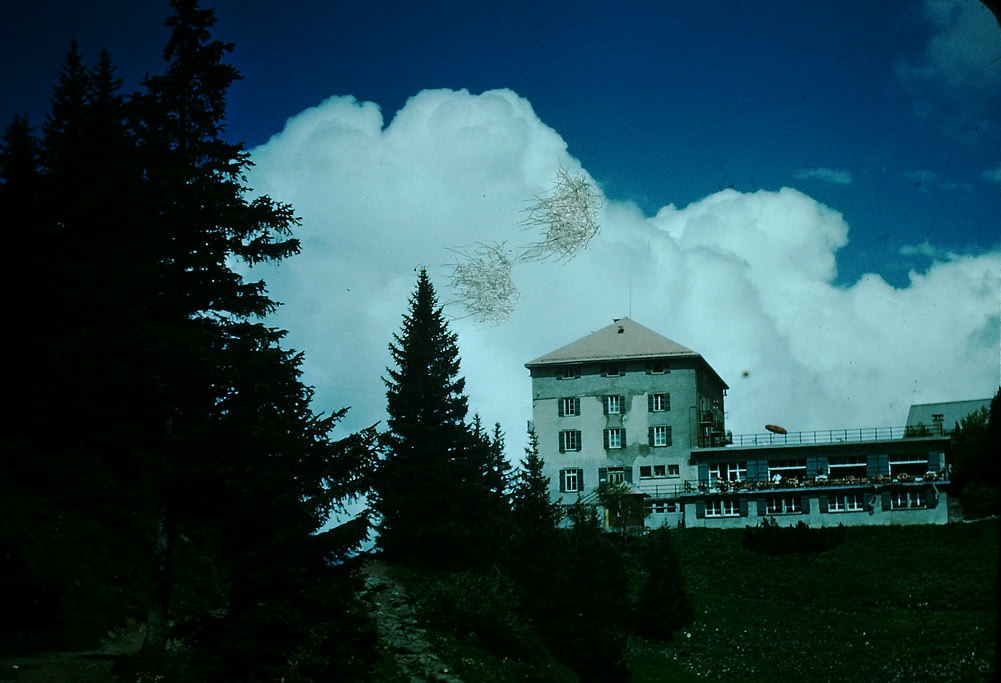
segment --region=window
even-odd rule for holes
[[[604,447],[607,449],[620,449],[625,447],[625,439],[624,430],[621,428],[610,428],[603,431],[604,441]]]
[[[890,455],[889,460],[890,475],[897,476],[901,474],[907,474],[915,476],[922,476],[928,471],[929,467],[927,455],[923,456],[911,455]]]
[[[560,471],[560,492],[579,492],[583,490],[583,469],[564,469]]]
[[[623,397],[619,395],[609,395],[604,397],[604,410],[605,414],[622,414],[623,410]]]
[[[653,478],[676,477],[680,476],[680,467],[676,464],[644,466],[640,466],[640,478]]]
[[[559,432],[559,448],[560,452],[571,451],[581,451],[581,432],[578,430],[565,430]]]
[[[662,412],[670,410],[670,394],[665,393],[648,394],[648,408],[649,412]]]
[[[618,363],[610,363],[603,368],[602,375],[611,377],[624,375],[624,370],[622,365]]]
[[[561,379],[565,380],[576,379],[581,376],[579,365],[569,365],[565,366],[561,366],[557,368],[556,375],[557,379]]]
[[[649,440],[652,447],[667,447],[672,445],[672,428],[669,426],[656,426],[651,428],[650,429]]]
[[[580,414],[580,399],[576,397],[567,397],[559,399],[559,416],[575,416]]]
[[[841,494],[830,496],[828,503],[828,512],[851,512],[863,510],[863,502],[861,494]]]
[[[905,491],[895,491],[890,494],[890,510],[925,508],[927,505],[927,499],[924,491],[916,489]]]
[[[625,481],[625,472],[623,467],[614,467],[612,468],[608,468],[607,477],[607,481],[609,485],[622,485]]]
[[[710,483],[714,483],[718,481],[727,481],[731,482],[738,481],[744,481],[746,478],[746,462],[731,462],[729,463],[713,463],[709,465],[709,471]]]
[[[863,479],[867,478],[867,457],[863,455],[856,456],[838,456],[829,458],[828,467],[829,475],[831,479],[841,479],[852,477]]]
[[[647,504],[648,513],[652,514],[677,513],[677,500],[653,500]]]
[[[677,464],[668,464],[667,467],[667,472],[666,476],[671,477],[680,477],[680,466]]]
[[[801,481],[806,478],[807,471],[805,458],[801,459],[777,460],[768,462],[768,472],[769,480],[776,484],[781,484],[782,481],[792,479]]]
[[[767,498],[765,502],[765,509],[768,514],[787,514],[802,513],[801,499],[797,496],[773,496]]]
[[[740,515],[740,510],[739,505],[736,499],[717,499],[707,500],[705,515],[707,517],[735,517]]]
[[[670,367],[666,360],[661,359],[648,362],[646,370],[647,374],[664,374],[670,372]]]

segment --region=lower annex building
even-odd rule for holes
[[[526,363],[532,379],[534,429],[554,497],[566,506],[579,501],[597,506],[606,528],[633,528],[672,525],[743,528],[769,518],[784,526],[802,521],[811,526],[914,524],[943,524],[947,522],[949,436],[940,431],[890,428],[827,430],[820,432],[786,433],[780,428],[760,434],[733,436],[725,430],[723,404],[728,386],[701,355],[624,317],[589,335]]]

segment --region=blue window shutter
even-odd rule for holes
[[[666,394],[665,395],[665,410],[670,411],[671,407],[670,394],[668,393]]]
[[[741,496],[738,501],[738,508],[740,516],[748,516],[748,500],[746,496]]]
[[[576,396],[573,400],[574,410],[574,414],[576,415],[580,415],[580,398]]]
[[[608,480],[608,468],[599,468],[598,473],[598,477],[599,485],[607,484]]]
[[[584,469],[578,469],[578,489],[582,491],[584,490]]]
[[[564,416],[564,400],[565,399],[562,398],[558,399],[558,416],[560,417]]]
[[[654,446],[654,430],[652,427],[648,429],[648,445],[652,447]]]
[[[633,470],[632,466],[624,467],[624,479],[626,483],[633,483],[633,478],[632,474]]]
[[[819,512],[824,513],[828,512],[828,496],[818,496],[818,508]]]
[[[809,496],[804,495],[801,499],[801,509],[803,514],[806,514],[810,512],[810,500]]]
[[[559,451],[562,453],[566,451],[566,433],[561,431],[559,434]]]
[[[620,428],[620,440],[622,448],[627,448],[628,444],[625,428]]]
[[[609,398],[610,397],[606,396],[602,398],[603,414],[607,415],[608,413],[609,415]]]
[[[667,436],[666,445],[671,447],[673,444],[673,438],[672,431],[673,431],[671,426],[666,426],[666,438]]]
[[[706,508],[706,504],[704,500],[697,500],[696,503],[696,518],[700,519],[705,518]]]
[[[928,471],[933,472],[940,472],[942,468],[942,462],[944,459],[944,454],[940,452],[930,452],[928,460]]]
[[[565,483],[565,478],[566,470],[560,470],[559,475],[559,488],[560,492],[566,492]]]
[[[654,403],[653,394],[648,394],[648,412],[653,412],[654,410]]]
[[[889,460],[887,454],[869,454],[867,461],[867,475],[870,476],[889,475]]]
[[[608,449],[609,447],[609,430],[606,429],[602,431],[603,437],[603,448]]]
[[[700,483],[707,484],[709,483],[709,464],[701,461],[698,465],[698,479]]]
[[[759,498],[757,501],[757,513],[759,517],[764,517],[767,513],[766,500],[763,498]]]

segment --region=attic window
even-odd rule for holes
[[[617,333],[620,334],[624,333],[624,328],[625,327],[619,326],[617,330]]]

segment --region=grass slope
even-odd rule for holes
[[[998,521],[971,524],[913,527],[849,527],[841,546],[818,554],[769,556],[743,549],[741,532],[700,529],[679,530],[674,537],[689,592],[696,608],[696,623],[669,643],[634,642],[629,651],[635,681],[735,680],[766,681],[785,679],[815,681],[990,681],[997,631]]]

